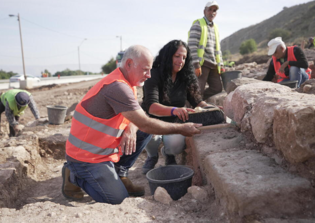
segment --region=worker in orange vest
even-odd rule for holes
[[[63,182],[62,187],[62,193],[66,198],[73,199],[83,199],[83,194],[81,188],[96,201],[105,203],[116,204],[120,204],[127,196],[144,196],[144,186],[134,185],[128,177],[128,171],[151,138],[151,134],[181,134],[186,136],[190,136],[200,133],[199,128],[201,124],[188,123],[182,124],[169,123],[148,117],[140,106],[136,98],[136,86],[143,86],[144,81],[151,77],[150,71],[152,67],[153,58],[148,49],[142,46],[132,46],[125,53],[120,66],[92,87],[76,107],[72,120],[72,124],[69,136],[66,145],[66,162],[62,169]]]
[[[297,85],[298,89],[302,83],[311,78],[311,71],[308,67],[308,62],[302,49],[298,46],[294,46],[286,47],[285,43],[283,42],[281,36],[273,39],[268,42],[268,55],[272,55],[272,59],[269,66],[267,73],[263,80],[266,81],[271,81],[276,75],[277,83],[289,81],[293,81],[297,80],[298,81]]]

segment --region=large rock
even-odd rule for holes
[[[315,157],[315,96],[313,95],[301,94],[297,94],[301,97],[292,97],[291,101],[284,103],[281,107],[277,107],[275,110],[273,126],[274,142],[277,149],[281,150],[284,156],[289,162],[294,163],[300,163],[312,158]]]
[[[0,208],[5,207],[15,208],[15,203],[19,198],[19,193],[24,189],[30,184],[29,180],[27,177],[27,169],[25,165],[24,165],[19,161],[13,158],[9,158],[6,163],[4,163],[0,164]]]
[[[255,83],[262,82],[258,80],[252,78],[242,77],[243,78],[239,78],[231,80],[229,83],[227,83],[226,91],[228,94],[233,91],[238,87],[244,85]]]
[[[239,86],[238,88],[229,94],[226,98],[224,102],[224,111],[227,116],[236,122],[238,126],[243,126],[242,131],[248,130],[249,126],[249,121],[251,109],[257,98],[266,96],[266,94],[278,94],[285,95],[293,91],[288,87],[284,86],[270,82],[261,82]]]
[[[227,97],[227,93],[226,92],[222,92],[220,93],[219,93],[215,95],[212,96],[206,100],[207,103],[214,104],[218,106],[223,106],[223,100],[224,102],[226,95]]]
[[[297,89],[297,92],[311,94],[315,94],[315,79],[310,79],[306,81],[299,87],[301,88]],[[315,69],[314,71],[314,76],[315,74]]]
[[[265,143],[268,141],[273,140],[273,129],[274,115],[275,109],[283,106],[291,100],[295,100],[299,101],[304,99],[304,95],[295,93],[296,92],[291,92],[284,94],[277,94],[279,93],[271,94],[267,92],[266,93],[257,98],[257,100],[253,104],[251,113],[250,118],[250,123],[252,130],[252,132],[257,142],[261,143]]]

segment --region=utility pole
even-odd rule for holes
[[[116,38],[120,38],[120,51],[122,51],[122,36],[116,36]]]
[[[20,18],[19,13],[17,16],[12,14],[8,15],[11,17],[17,17],[19,22],[19,29],[20,37],[21,47],[22,57],[23,69],[25,81],[27,80],[27,78],[25,70],[24,56],[23,47],[22,35],[21,26]]]

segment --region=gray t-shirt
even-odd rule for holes
[[[105,119],[109,119],[122,112],[131,111],[137,110],[141,108],[138,102],[135,98],[133,92],[127,84],[120,82],[113,82],[112,84],[106,85],[100,90],[98,94],[87,100],[82,103],[83,108],[92,115],[96,117]]]

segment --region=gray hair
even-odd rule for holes
[[[149,50],[148,49],[142,46],[138,45],[133,45],[135,46],[131,46],[126,50],[122,59],[120,67],[124,67],[128,59],[132,59],[134,62],[136,67],[137,65],[137,59],[139,59],[145,52],[145,50]]]

